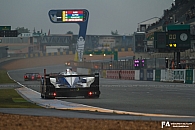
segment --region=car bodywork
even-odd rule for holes
[[[41,83],[41,85],[40,90],[42,99],[43,98],[47,98],[66,97],[72,97],[83,96],[86,98],[99,98],[100,94],[99,85],[99,73],[97,73],[89,75],[80,75],[74,72],[70,72],[72,73],[67,73],[45,74],[43,78],[42,76]]]
[[[37,81],[41,80],[41,75],[38,73],[27,73],[25,74],[24,75],[24,81],[36,81],[39,80]]]

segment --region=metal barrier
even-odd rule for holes
[[[175,69],[173,73],[174,73],[173,81],[180,81],[184,82],[185,69],[177,69],[176,70]]]
[[[185,74],[184,79],[185,77],[184,83],[188,84],[192,84],[195,83],[195,77],[194,73],[195,75],[195,70],[191,69],[187,70],[185,70]]]
[[[121,61],[105,62],[81,62],[69,61],[70,65],[69,63],[70,66],[74,66],[82,68],[94,69],[105,70],[122,70],[120,69],[127,70],[134,70],[134,65],[133,60],[129,61]]]
[[[91,71],[87,73],[99,72],[102,78],[118,79],[131,80],[153,81],[170,82],[175,82],[175,81],[187,83],[195,83],[195,70],[178,69],[172,70],[174,69],[154,69],[156,70],[151,69],[129,70],[122,67],[122,69],[120,65],[124,63],[119,62],[115,62],[115,64],[111,64],[114,66],[110,66],[110,63],[108,62],[77,62],[71,61],[67,64],[70,66],[74,68],[86,68],[86,70],[90,70]],[[127,63],[127,62],[125,63],[126,65]]]

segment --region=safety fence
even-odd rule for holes
[[[66,63],[69,64],[71,66],[75,66],[83,68],[93,69],[106,70],[137,70],[135,69],[139,70],[140,68],[145,69],[150,69],[150,70],[158,68],[159,69],[166,69],[165,58],[158,58],[160,59],[154,58],[156,59],[143,59],[142,63],[137,63],[132,59],[121,60],[115,61],[117,60],[103,61],[99,60],[91,62],[84,62],[86,61],[81,62],[69,61]]]
[[[114,79],[133,80],[149,81],[166,82],[177,82],[189,84],[194,84],[195,82],[195,69],[174,69],[176,70],[170,69],[150,69],[132,70],[105,70],[91,69],[81,68],[77,68],[77,71],[80,73],[90,74],[92,73],[99,72],[101,77],[103,78]]]
[[[25,53],[19,54],[13,54],[16,55],[21,55],[27,58],[39,57],[48,56],[53,56],[66,55],[70,55],[75,54],[75,51],[70,51],[66,50],[68,51],[58,52],[45,53],[43,52],[31,53],[23,54]],[[130,48],[119,48],[117,49],[111,50],[103,49],[100,51],[111,51],[124,52],[128,52],[133,50]],[[93,51],[98,51],[96,50],[95,50]]]
[[[65,64],[67,64],[72,67],[73,66],[79,67],[81,68],[85,68],[99,70],[122,70],[120,69],[127,70],[131,70],[135,69],[133,60],[129,60],[127,61],[120,61],[104,62],[78,62],[70,61]]]

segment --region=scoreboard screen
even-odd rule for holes
[[[62,11],[62,20],[63,22],[70,21],[84,21],[84,11],[80,10],[76,11]]]
[[[166,32],[154,32],[154,43],[155,49],[163,49],[164,48],[165,49],[166,48],[167,40],[167,36]]]
[[[69,23],[84,22],[87,20],[88,16],[88,11],[86,10],[50,10],[49,13],[50,20],[55,23],[67,23],[65,22]]]

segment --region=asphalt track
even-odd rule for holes
[[[171,83],[156,82],[148,81],[141,81],[123,80],[105,79],[101,78],[100,81],[100,85],[101,94],[99,99],[84,99],[83,97],[75,98],[64,98],[60,99],[65,101],[83,104],[91,106],[104,108],[109,109],[125,111],[136,112],[146,113],[159,114],[176,115],[191,116],[195,116],[195,106],[194,102],[195,98],[195,86],[191,84]],[[67,68],[63,65],[56,66],[50,66],[35,68],[23,69],[11,71],[10,70],[9,75],[14,79],[27,87],[31,88],[34,90],[39,92],[39,86],[40,82],[34,81],[23,81],[23,75],[28,72],[38,72],[43,74],[43,69],[47,69],[47,73],[54,73],[63,71]]]

